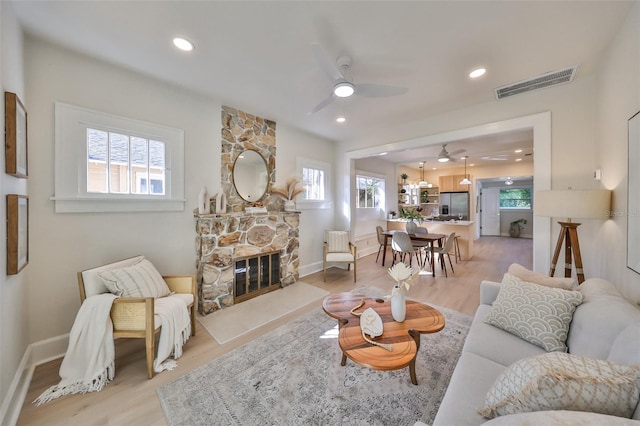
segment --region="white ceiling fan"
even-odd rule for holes
[[[439,162],[457,161],[456,159],[452,157],[452,156],[460,154],[466,151],[466,149],[460,149],[452,152],[448,152],[446,149],[447,144],[443,144],[442,149],[438,155],[437,158]]]
[[[409,90],[405,87],[400,87],[376,84],[360,83],[354,83],[349,79],[347,74],[351,63],[351,58],[347,56],[339,56],[335,62],[331,61],[319,43],[312,43],[313,52],[320,66],[326,73],[330,79],[333,85],[333,89],[331,93],[311,110],[308,114],[314,114],[328,105],[337,97],[349,97],[353,95],[368,97],[384,97],[402,95]]]

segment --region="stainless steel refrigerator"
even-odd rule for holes
[[[461,214],[467,221],[469,217],[469,192],[452,192],[448,193],[440,193],[440,215],[457,216]]]

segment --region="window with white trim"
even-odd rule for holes
[[[323,201],[325,200],[325,185],[326,181],[325,176],[325,171],[321,169],[309,167],[302,167],[302,182],[303,191],[302,198],[306,200]]]
[[[318,209],[329,208],[331,202],[330,185],[329,187],[331,169],[330,164],[321,161],[303,158],[297,158],[297,172],[301,179],[301,184],[304,192],[296,199],[296,205],[302,208]]]
[[[385,183],[384,179],[370,176],[360,175],[356,175],[357,199],[357,208],[379,208],[384,201],[385,195]]]
[[[531,210],[532,206],[532,188],[509,188],[507,189],[500,189],[499,194],[500,209],[513,210]]]
[[[56,212],[159,211],[184,211],[184,134],[182,130],[94,111],[61,103],[56,103],[55,180],[55,194]]]

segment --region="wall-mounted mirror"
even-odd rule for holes
[[[257,151],[251,150],[245,150],[236,158],[233,168],[233,179],[235,188],[240,197],[247,202],[257,202],[263,197],[266,192],[268,186],[269,178],[268,168],[265,160]]]

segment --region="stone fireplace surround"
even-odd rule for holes
[[[252,214],[236,213],[220,215],[196,215],[197,280],[198,284],[199,312],[204,315],[234,304],[234,259],[254,255],[269,253],[275,251],[280,251],[280,277],[282,287],[295,283],[299,277],[299,260],[298,256],[299,246],[299,212],[270,212],[266,214]]]
[[[275,181],[276,123],[223,105],[222,110],[221,148],[221,187],[228,201],[226,212],[219,214],[199,214],[195,209],[198,298],[198,309],[202,316],[234,304],[234,259],[280,251],[280,278],[282,287],[295,283],[299,277],[299,212],[284,212],[284,202],[279,196],[271,196],[270,190]],[[256,150],[264,157],[269,169],[269,181],[266,193],[260,202],[267,209],[267,213],[245,213],[244,208],[256,204],[246,202],[237,194],[233,181],[233,165],[237,157],[246,149]],[[216,203],[212,196],[211,205],[214,212]]]

